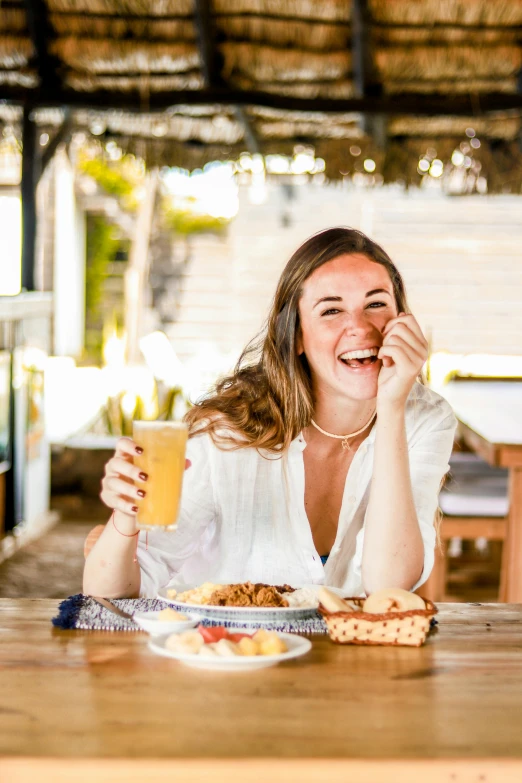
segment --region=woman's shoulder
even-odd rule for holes
[[[204,452],[215,457],[236,452],[249,450],[247,442],[244,435],[233,428],[223,419],[215,422],[211,429],[206,429],[210,421],[201,421],[194,427],[190,433],[187,449],[190,452]]]
[[[448,418],[455,418],[453,410],[448,402],[444,397],[423,384],[416,382],[413,387],[408,398],[406,410],[407,414],[415,418],[433,419],[442,420]]]

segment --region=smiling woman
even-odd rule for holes
[[[428,578],[434,561],[435,532],[434,523],[440,482],[448,467],[456,420],[446,401],[416,381],[427,356],[427,343],[413,315],[409,313],[402,278],[385,251],[359,231],[334,227],[310,238],[294,254],[281,275],[265,330],[258,340],[247,346],[233,374],[218,383],[214,391],[190,410],[186,417],[191,432],[187,452],[192,466],[186,471],[178,527],[174,534],[149,532],[148,545],[139,539],[136,564],[131,535],[136,531],[137,470],[132,463],[135,443],[122,438],[116,455],[108,464],[101,497],[115,512],[114,525],[108,525],[86,561],[85,592],[108,595],[151,595],[170,582],[259,582],[299,586],[321,582],[340,587],[353,596],[385,587],[416,588]]]
[[[333,228],[313,236],[296,251],[282,273],[264,332],[245,349],[232,376],[218,383],[216,392],[191,410],[187,417],[188,423],[210,433],[216,439],[238,440],[222,432],[224,422],[230,424],[232,430],[242,434],[249,445],[277,451],[288,446],[303,429],[309,425],[318,401],[314,398],[314,378],[332,355],[331,339],[336,333],[343,334],[348,307],[358,297],[357,308],[368,313],[367,320],[375,323],[378,334],[370,348],[379,350],[384,340],[380,331],[391,317],[408,310],[402,276],[385,251],[361,232],[351,229]],[[366,349],[368,342],[362,343],[357,337],[343,340],[347,347]],[[343,387],[342,398],[354,391]],[[248,415],[254,401],[255,415]],[[378,372],[372,390],[375,397]],[[366,411],[360,410],[359,418],[363,419]],[[376,369],[380,369],[382,362],[376,362]]]

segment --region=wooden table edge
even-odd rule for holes
[[[174,779],[189,783],[230,783],[231,779],[242,779],[252,783],[266,783],[267,779],[289,783],[315,783],[319,780],[359,783],[375,783],[382,780],[391,783],[442,783],[453,781],[468,783],[485,780],[491,783],[519,783],[522,778],[522,758],[422,759],[330,759],[312,758],[278,759],[253,758],[211,759],[169,759],[117,758],[95,759],[90,758],[0,757],[0,778],[3,783],[69,783],[90,783],[94,780],[116,783],[170,783]]]
[[[493,442],[489,440],[483,435],[474,429],[456,414],[459,424],[459,432],[465,441],[474,451],[491,465],[496,466],[509,468],[514,467],[522,467],[522,445],[511,444],[499,442]]]

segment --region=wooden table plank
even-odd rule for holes
[[[265,759],[244,760],[234,759],[211,761],[201,760],[177,761],[174,775],[171,761],[152,759],[120,759],[92,760],[0,759],[0,773],[3,783],[109,783],[142,783],[150,781],[154,783],[218,783],[222,781],[247,781],[251,783],[317,783],[323,782],[350,783],[421,783],[521,783],[519,762],[507,760],[489,760],[465,761],[455,760],[405,761],[393,759],[379,760],[352,760],[348,766],[344,760],[316,759],[269,760]]]
[[[454,409],[460,421],[486,442],[500,446],[504,445],[518,447],[522,446],[522,382],[504,381],[466,381],[453,382],[444,388],[444,394]]]
[[[133,763],[151,763],[149,780],[167,780],[165,770],[182,774],[178,779],[199,781],[219,761],[213,783],[229,779],[238,758],[249,782],[269,776],[272,762],[283,759],[301,781],[313,780],[308,760],[331,764],[354,780],[371,780],[383,763],[395,758],[401,774],[386,780],[414,780],[415,773],[428,782],[431,759],[460,764],[464,775],[504,760],[506,782],[522,776],[522,605],[441,605],[439,629],[421,649],[340,646],[332,644],[327,637],[313,636],[313,650],[301,660],[247,674],[193,670],[149,652],[144,633],[62,632],[49,626],[57,605],[52,600],[0,600],[0,772],[11,769],[12,780],[28,780],[33,761],[45,762],[38,780],[58,781],[78,768],[78,759],[87,759],[98,780],[103,769],[113,782],[124,769],[128,780],[136,779]],[[449,781],[456,767],[440,767]]]

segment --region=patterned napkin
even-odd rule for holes
[[[66,599],[59,604],[59,615],[52,620],[53,626],[66,630],[78,629],[85,630],[128,631],[138,631],[143,630],[132,620],[120,617],[101,606],[90,597],[82,594],[77,594]],[[327,628],[319,614],[315,613],[312,617],[302,620],[265,624],[224,621],[216,621],[202,617],[201,623],[206,626],[245,627],[254,628],[261,627],[275,631],[304,634],[327,633]],[[111,603],[130,614],[137,612],[158,611],[170,605],[159,599],[140,599],[113,599]]]

